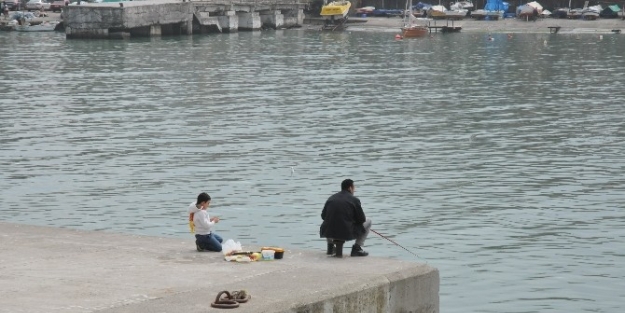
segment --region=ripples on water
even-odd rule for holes
[[[622,36],[566,35],[496,35],[492,42],[482,34],[455,34],[420,40],[394,41],[393,34],[281,31],[123,41],[66,41],[63,35],[0,33],[2,93],[0,100],[0,221],[186,238],[185,209],[199,191],[208,191],[214,198],[213,214],[223,217],[218,229],[226,238],[233,237],[249,245],[276,244],[294,248],[323,250],[325,244],[317,237],[321,206],[343,178],[351,177],[375,229],[420,255],[420,260],[372,234],[366,246],[373,254],[426,262],[441,269],[441,312],[619,312],[625,296],[625,255],[621,250],[625,241],[625,203],[623,98],[625,80]]]

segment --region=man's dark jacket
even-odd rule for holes
[[[357,236],[365,232],[363,225],[366,219],[365,215],[361,206],[360,200],[348,191],[341,191],[331,196],[326,202],[321,214],[323,222],[320,228],[320,236],[337,240],[343,240],[347,241],[356,239]]]

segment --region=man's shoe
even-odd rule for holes
[[[351,255],[352,257],[361,256],[368,256],[368,252],[364,251],[361,246],[357,245],[359,244],[354,244],[352,248]]]
[[[329,255],[335,254],[334,253],[334,249],[335,247],[333,243],[328,243],[327,246],[327,250],[326,254]]]
[[[200,247],[196,242],[196,248],[198,252],[201,252],[206,251],[204,249],[200,248]]]

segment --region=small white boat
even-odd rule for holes
[[[433,19],[442,19],[446,18],[446,13],[444,13],[448,10],[442,5],[433,5],[428,12],[428,16]]]
[[[599,16],[600,12],[603,10],[601,5],[596,5],[594,6],[590,6],[585,9],[582,10],[582,18],[588,20],[596,20]]]
[[[502,10],[487,10],[479,9],[471,12],[471,17],[475,19],[481,20],[485,19],[498,20],[503,18],[504,11]]]
[[[474,6],[473,7],[473,3],[470,1],[457,1],[459,2],[452,3],[450,6],[450,10],[457,10],[461,9],[472,10]]]
[[[454,10],[449,10],[445,11],[445,17],[448,19],[453,19],[458,20],[462,19],[468,15],[468,9],[452,9]]]

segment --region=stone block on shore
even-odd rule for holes
[[[85,231],[4,223],[0,221],[0,295],[2,312],[117,312],[218,312],[209,306],[219,291],[247,290],[252,296],[251,300],[237,308],[237,312],[405,312],[439,313],[439,270],[424,264],[374,257],[347,257],[340,259],[326,256],[322,248],[315,252],[286,249],[283,260],[253,262],[244,264],[224,261],[222,253],[196,252],[191,233],[188,239],[166,238],[117,234],[98,231]],[[320,247],[325,248],[325,241],[313,238],[320,241]]]

